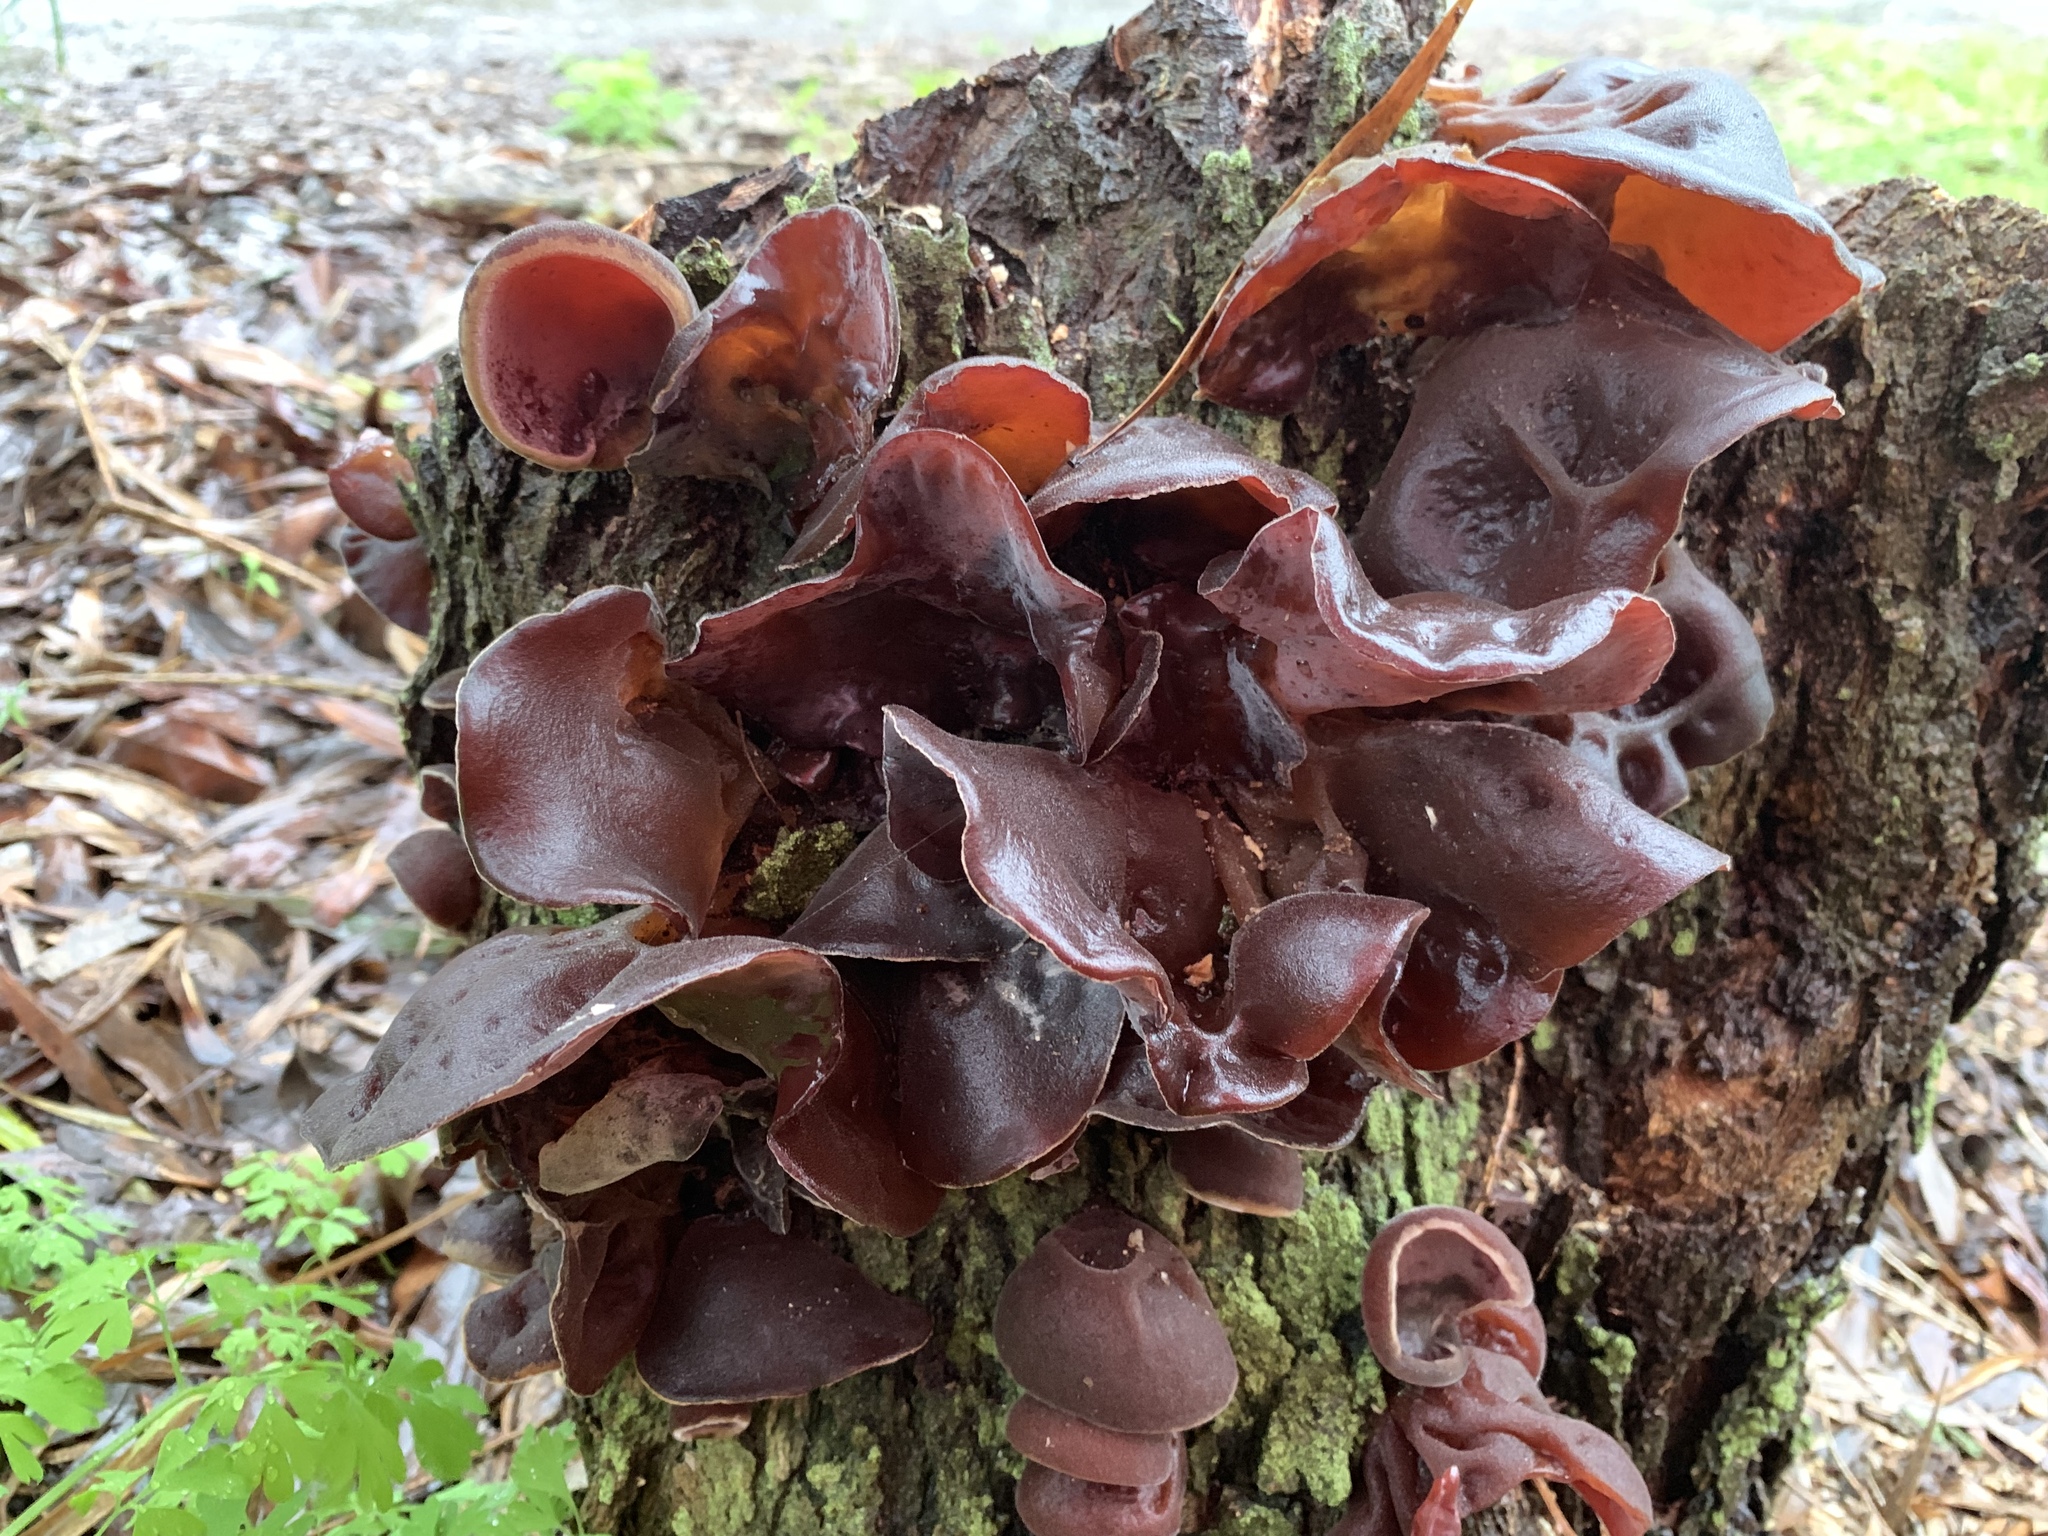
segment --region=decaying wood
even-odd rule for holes
[[[1709,467],[1689,506],[1686,540],[1754,618],[1782,700],[1766,744],[1701,781],[1679,820],[1734,855],[1734,866],[1577,973],[1528,1053],[1520,1119],[1548,1133],[1556,1193],[1499,1217],[1524,1237],[1543,1275],[1555,1350],[1545,1388],[1627,1437],[1672,1519],[1687,1531],[1760,1530],[1795,1427],[1804,1329],[1829,1300],[1833,1267],[1870,1229],[1907,1141],[1940,1030],[2024,941],[2042,905],[2035,855],[2048,741],[2048,452],[2048,223],[2011,205],[1889,182],[1836,211],[1843,235],[1891,274],[1887,288],[1798,344],[1844,396],[1844,421],[1771,428]],[[872,124],[837,175],[788,166],[655,210],[645,231],[708,290],[792,200],[848,199],[877,219],[896,266],[906,317],[906,383],[967,352],[1033,354],[1084,384],[1107,419],[1145,394],[1271,208],[1405,64],[1434,20],[1422,0],[1281,0],[1241,11],[1215,0],[1163,0],[1097,45],[1013,60]],[[1447,1195],[1472,1121],[1389,1099],[1357,1152],[1331,1161],[1313,1222],[1261,1223],[1183,1207],[1139,1134],[1091,1132],[1077,1173],[961,1197],[911,1244],[832,1232],[877,1278],[920,1295],[939,1319],[935,1345],[905,1365],[760,1414],[741,1441],[674,1446],[661,1411],[619,1383],[587,1408],[594,1529],[691,1532],[1006,1532],[1012,1463],[999,1441],[1005,1386],[985,1347],[986,1310],[1003,1273],[1058,1213],[1101,1189],[1188,1239],[1250,1366],[1243,1407],[1195,1445],[1197,1528],[1254,1536],[1321,1532],[1349,1485],[1343,1464],[1376,1401],[1353,1311],[1358,1232],[1404,1199]],[[520,466],[480,432],[452,373],[420,469],[420,516],[445,598],[415,695],[515,620],[606,580],[651,585],[680,645],[697,616],[772,589],[789,532],[785,511],[746,487],[695,484],[683,505],[634,506],[624,475],[554,476]],[[1204,416],[1335,486],[1354,517],[1391,449],[1407,407],[1400,351],[1366,347],[1332,357],[1311,402],[1283,425],[1203,408]],[[449,756],[446,719],[415,707],[409,721],[423,762]],[[1505,1059],[1487,1069],[1485,1101],[1497,1121],[1513,1069]]]

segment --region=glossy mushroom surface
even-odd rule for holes
[[[1617,249],[1638,253],[1697,308],[1765,350],[1779,349],[1881,279],[1873,267],[1850,253],[1822,215],[1799,199],[1774,129],[1762,106],[1735,78],[1709,69],[1658,70],[1631,60],[1592,57],[1558,67],[1492,99],[1442,105],[1439,135],[1481,153],[1486,165],[1544,180],[1599,212]]]
[[[930,1334],[931,1320],[918,1304],[880,1290],[851,1265],[801,1237],[777,1234],[750,1218],[705,1217],[689,1224],[673,1254],[652,1324],[641,1340],[636,1358],[641,1376],[656,1394],[676,1404],[724,1403],[796,1396],[913,1353]]]
[[[999,1296],[991,1328],[998,1357],[1028,1393],[1055,1408],[1099,1426],[1132,1434],[1171,1434],[1203,1424],[1223,1410],[1237,1389],[1238,1369],[1213,1307],[1188,1261],[1163,1234],[1113,1208],[1098,1206],[1047,1234],[1011,1275]]]
[[[650,398],[660,364],[675,336],[697,313],[694,298],[674,265],[643,241],[596,224],[550,220],[516,232],[496,245],[476,269],[464,294],[460,323],[463,376],[479,417],[498,442],[523,457],[554,470],[617,469],[645,443],[654,423]]]
[[[1389,334],[1454,334],[1488,323],[1524,324],[1568,312],[1608,241],[1596,218],[1575,200],[1539,179],[1472,161],[1438,145],[1345,163],[1314,184],[1255,238],[1235,279],[1226,290],[1195,375],[1204,396],[1245,410],[1284,415],[1307,393],[1319,358],[1339,346]]]

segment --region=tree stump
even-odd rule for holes
[[[2042,904],[2036,853],[2048,743],[2048,373],[2048,220],[2017,206],[1893,181],[1832,210],[1846,241],[1889,273],[1889,284],[1792,349],[1825,367],[1847,418],[1766,429],[1704,470],[1687,508],[1686,542],[1755,621],[1780,700],[1765,744],[1704,776],[1676,818],[1735,862],[1575,973],[1520,1065],[1518,1130],[1541,1129],[1556,1170],[1539,1202],[1499,1213],[1539,1271],[1553,1336],[1546,1390],[1628,1441],[1668,1519],[1682,1532],[1757,1531],[1797,1442],[1806,1331],[1835,1299],[1840,1258],[1871,1234],[1900,1157],[1925,1130],[1925,1086],[1947,1025],[2025,942]],[[838,1240],[871,1277],[933,1311],[934,1341],[908,1362],[763,1411],[740,1440],[673,1444],[665,1410],[624,1374],[577,1410],[591,1476],[590,1529],[689,1536],[1011,1533],[1015,1459],[1000,1431],[1011,1388],[993,1357],[987,1323],[1000,1281],[1045,1230],[1100,1191],[1185,1242],[1228,1327],[1245,1376],[1238,1402],[1191,1443],[1190,1528],[1247,1536],[1319,1536],[1350,1492],[1355,1455],[1385,1397],[1355,1310],[1365,1239],[1400,1206],[1469,1195],[1510,1096],[1514,1057],[1454,1079],[1443,1106],[1380,1089],[1357,1147],[1324,1160],[1302,1217],[1260,1222],[1185,1202],[1148,1135],[1097,1123],[1073,1173],[952,1195],[930,1230],[906,1242],[850,1228]],[[1425,0],[1161,0],[1100,44],[1014,59],[866,126],[857,156],[832,172],[793,163],[656,209],[650,234],[708,297],[788,206],[844,199],[870,216],[891,254],[905,317],[903,384],[963,355],[1010,352],[1053,363],[1114,415],[1156,381],[1238,255],[1295,180],[1400,70],[1435,17]],[[509,456],[478,426],[451,359],[419,466],[417,513],[437,572],[438,612],[408,721],[416,760],[450,757],[449,725],[417,704],[427,680],[467,660],[513,622],[607,581],[650,586],[680,645],[700,616],[771,591],[790,532],[786,511],[747,487],[694,481],[668,506],[634,507],[624,474],[551,475]],[[1204,418],[1335,487],[1355,519],[1406,417],[1405,343],[1338,352],[1302,411],[1278,423],[1202,406]]]

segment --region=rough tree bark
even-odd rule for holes
[[[1672,1523],[1687,1531],[1757,1530],[1795,1443],[1805,1330],[1830,1303],[1842,1254],[1869,1234],[1911,1136],[1942,1031],[2025,940],[2041,908],[2035,851],[2048,746],[2048,373],[2048,224],[2026,209],[1889,182],[1836,210],[1844,237],[1890,272],[1886,289],[1798,344],[1843,394],[1845,421],[1769,429],[1708,468],[1689,506],[1686,538],[1756,621],[1782,702],[1766,744],[1701,781],[1678,819],[1734,856],[1734,865],[1575,974],[1523,1063],[1520,1127],[1546,1129],[1553,1190],[1532,1208],[1500,1211],[1538,1265],[1553,1325],[1551,1391],[1628,1440]],[[1048,1226],[1101,1190],[1186,1241],[1226,1320],[1244,1368],[1245,1390],[1222,1423],[1194,1439],[1190,1528],[1248,1536],[1317,1536],[1350,1489],[1350,1460],[1382,1398],[1354,1309],[1365,1238],[1397,1206],[1468,1190],[1510,1094],[1511,1058],[1461,1078],[1441,1108],[1381,1091],[1357,1149],[1327,1160],[1301,1219],[1263,1223],[1185,1205],[1143,1135],[1103,1126],[1085,1138],[1080,1170],[1036,1185],[1020,1179],[951,1200],[931,1230],[907,1243],[820,1222],[880,1282],[918,1295],[938,1319],[933,1344],[909,1363],[764,1412],[743,1440],[674,1446],[661,1409],[624,1379],[578,1410],[589,1454],[591,1529],[686,1535],[1010,1532],[1013,1459],[1000,1440],[1006,1389],[986,1327],[1000,1279]],[[882,228],[904,297],[906,384],[966,352],[1016,352],[1056,363],[1111,414],[1150,386],[1236,256],[1292,181],[1393,77],[1433,18],[1432,0],[1164,0],[1103,44],[1014,60],[868,126],[858,156],[835,173],[789,166],[661,208],[653,236],[709,294],[789,201],[852,200]],[[659,511],[633,508],[624,475],[549,476],[510,459],[478,428],[451,364],[420,465],[419,510],[442,593],[422,681],[465,661],[510,623],[605,581],[649,584],[682,642],[697,616],[768,591],[789,533],[781,510],[746,488],[706,483]],[[1282,425],[1205,408],[1205,417],[1334,485],[1355,517],[1406,413],[1397,352],[1340,352],[1306,409]],[[449,756],[446,720],[414,707],[409,724],[422,762]]]

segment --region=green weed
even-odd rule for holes
[[[652,69],[647,51],[632,51],[614,60],[580,59],[565,61],[560,70],[571,87],[552,97],[552,104],[565,115],[553,130],[575,141],[598,146],[622,146],[644,150],[669,140],[668,125],[692,109],[698,99],[690,92],[664,88]]]
[[[1986,33],[1913,44],[1866,29],[1831,25],[1810,28],[1787,39],[1793,71],[1756,82],[1794,166],[1827,183],[1847,187],[1892,176],[1911,175],[1932,179],[1954,195],[1996,194],[2048,209],[2048,38]]]
[[[813,104],[823,84],[818,77],[810,77],[784,96],[783,116],[790,129],[786,151],[791,155],[809,154],[814,160],[828,164],[835,163],[853,152],[856,143],[851,133],[836,124]]]
[[[104,1431],[96,1443],[13,1517],[0,1536],[17,1536],[66,1504],[97,1528],[157,1536],[550,1536],[579,1529],[568,1475],[575,1439],[567,1425],[527,1433],[514,1454],[507,1481],[486,1483],[470,1477],[484,1404],[470,1388],[443,1382],[440,1364],[406,1339],[384,1354],[344,1325],[370,1311],[363,1288],[273,1281],[252,1242],[119,1247],[119,1219],[85,1207],[77,1191],[54,1179],[25,1175],[0,1187],[0,1284],[17,1310],[0,1322],[0,1449],[17,1485],[34,1490],[46,1477],[39,1455],[55,1435],[81,1435],[102,1424],[109,1406],[101,1374],[117,1363],[155,1354],[169,1362],[175,1382],[130,1423]],[[295,1222],[318,1252],[367,1225],[343,1200],[351,1170],[328,1176],[300,1159],[270,1157],[237,1169],[226,1182],[247,1196],[243,1220],[275,1223],[280,1244]],[[408,1172],[420,1151],[412,1147],[379,1162],[387,1175]]]

